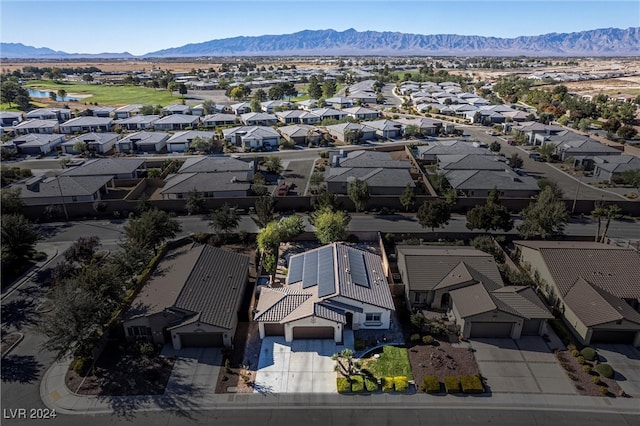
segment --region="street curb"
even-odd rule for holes
[[[11,345],[4,354],[2,354],[1,358],[5,358],[24,338],[24,334],[19,332],[9,333],[11,334],[19,334],[19,336],[18,340]]]
[[[10,285],[4,293],[0,295],[0,301],[4,300],[4,299],[12,294],[18,289],[27,281],[33,277],[37,272],[44,268],[51,263],[54,258],[58,255],[58,250],[56,247],[54,253],[50,256],[41,264],[37,263],[27,272],[20,278],[17,279],[14,283]]]

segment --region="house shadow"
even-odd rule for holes
[[[38,380],[40,377],[40,371],[43,365],[36,360],[34,356],[28,355],[8,355],[2,359],[1,368],[1,379],[3,383],[9,383],[14,382],[24,384],[31,383]]]
[[[385,215],[377,214],[374,216],[377,220],[378,219],[394,222],[414,222],[417,220],[413,217],[411,217],[403,215],[394,214],[390,215]]]

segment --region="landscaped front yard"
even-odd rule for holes
[[[412,380],[413,376],[408,353],[406,348],[391,346],[384,346],[381,353],[372,354],[369,358],[363,359],[363,363],[362,368],[371,372],[376,378],[400,376],[406,376],[408,380]]]

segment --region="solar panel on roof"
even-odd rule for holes
[[[364,256],[361,252],[354,250],[349,250],[348,254],[349,260],[349,268],[352,280],[353,283],[361,286],[369,288],[370,286],[369,280],[367,274],[366,268],[364,260]]]
[[[318,251],[313,251],[305,254],[304,257],[303,286],[303,288],[307,288],[316,285],[318,282],[318,270],[317,266],[318,258]]]
[[[288,279],[288,283],[294,283],[302,281],[303,275],[304,256],[297,256],[291,258],[289,264]]]
[[[333,247],[329,246],[319,250],[318,255],[318,296],[323,297],[335,293],[335,283],[334,268]]]

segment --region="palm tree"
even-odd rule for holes
[[[610,205],[605,208],[605,217],[607,220],[603,234],[601,240],[604,244],[611,220],[619,219],[621,210],[619,206],[614,204],[615,205]]]
[[[604,217],[605,219],[605,210],[603,206],[599,203],[597,203],[595,208],[591,213],[592,216],[598,220],[596,233],[595,238],[595,242],[598,242],[600,240],[601,222]]]

